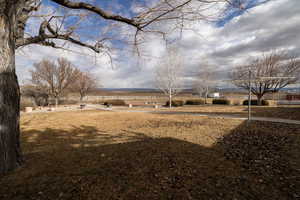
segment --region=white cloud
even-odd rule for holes
[[[243,62],[250,56],[256,56],[263,52],[269,51],[272,49],[286,49],[292,52],[298,56],[300,55],[300,42],[298,34],[300,33],[300,1],[296,0],[274,0],[248,10],[245,14],[235,18],[229,22],[223,27],[217,27],[210,23],[204,22],[199,22],[193,25],[193,30],[185,30],[178,45],[185,59],[186,79],[188,80],[204,61],[213,65],[215,70],[224,70]],[[141,45],[140,49],[143,56],[139,58],[125,49],[113,52],[114,64],[113,69],[107,56],[97,57],[95,62],[94,53],[87,49],[73,45],[71,45],[72,49],[78,53],[48,48],[34,45],[24,48],[22,53],[18,50],[17,59],[17,69],[20,79],[23,80],[28,76],[28,72],[33,62],[37,62],[44,58],[56,59],[58,57],[65,57],[82,69],[90,70],[99,77],[104,87],[152,87],[153,74],[155,66],[165,51],[165,43],[160,37],[150,34],[145,36],[147,43]],[[120,36],[126,38],[133,33],[133,29],[125,26],[121,29]],[[226,79],[226,71],[220,76],[220,79]],[[131,9],[136,12],[138,8],[133,6]]]

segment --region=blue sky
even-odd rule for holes
[[[232,5],[228,5],[225,13],[223,17],[215,23],[219,27],[225,26],[224,25],[229,22],[236,17],[237,17],[244,14],[244,13],[249,12],[249,10],[255,7],[268,2],[269,0],[234,0],[232,4],[233,4],[235,8],[232,7]]]

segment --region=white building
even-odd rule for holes
[[[220,93],[216,92],[214,93],[212,93],[208,94],[208,97],[211,98],[220,98]]]

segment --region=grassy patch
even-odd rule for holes
[[[170,111],[170,112],[174,111],[178,111],[196,113],[202,114],[229,115],[233,115],[241,117],[247,117],[247,110],[248,110],[247,106],[239,106],[219,105],[208,105],[204,106],[193,106],[179,107],[171,109],[165,108],[159,110],[164,111]],[[285,119],[300,120],[300,106],[296,105],[294,106],[252,106],[251,111],[252,115],[256,117],[261,117],[280,118]],[[138,110],[142,110],[159,111],[156,109],[134,108]]]

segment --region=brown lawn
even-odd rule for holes
[[[26,162],[23,167],[0,178],[0,199],[6,200],[37,199],[80,199],[84,200],[95,199],[228,199],[296,199],[300,197],[300,126],[270,123],[254,122],[249,126],[240,120],[219,119],[181,115],[165,115],[138,113],[123,113],[99,111],[84,111],[80,112],[65,112],[26,114],[22,116],[22,144]]]
[[[248,112],[247,106],[239,106],[219,105],[201,105],[197,106],[193,106],[175,107],[171,109],[164,107],[157,109],[151,108],[147,108],[135,107],[130,109],[135,110],[139,110],[160,111],[176,111],[189,112],[203,114],[229,115],[232,115],[240,117],[246,117]],[[297,105],[293,106],[252,106],[251,111],[252,115],[256,117],[261,117],[280,118],[285,119],[300,120],[300,106]],[[129,108],[121,108],[127,110]],[[118,109],[117,107],[114,108]]]

